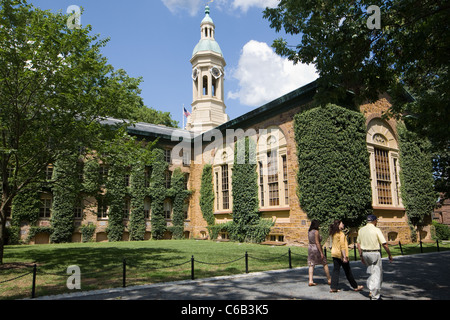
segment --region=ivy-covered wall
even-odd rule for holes
[[[215,224],[214,209],[214,202],[215,198],[214,194],[212,166],[210,164],[206,164],[203,168],[201,180],[200,199],[200,206],[202,213],[203,217],[209,226],[213,226]]]
[[[433,169],[432,160],[431,145],[429,141],[408,130],[404,124],[398,124],[397,128],[399,137],[400,164],[401,170],[400,169],[401,192],[403,203],[405,207],[408,220],[412,228],[412,238],[416,241],[416,233],[414,228],[418,226],[419,230],[424,224],[427,217],[429,219],[435,207],[438,198],[438,194],[434,189]]]
[[[261,220],[261,215],[259,211],[258,188],[258,176],[256,162],[256,144],[254,140],[246,136],[244,139],[240,139],[235,143],[234,162],[232,174],[233,214],[232,212],[233,223],[228,226],[228,231],[232,240],[243,242],[254,242],[259,243],[264,241],[274,223],[270,220]]]
[[[135,164],[131,170],[130,179],[130,186],[131,208],[128,227],[129,233],[129,237],[130,241],[140,241],[144,240],[146,230],[146,226],[144,210],[144,203],[145,199],[148,194],[147,189],[145,185],[145,165],[141,162]]]
[[[365,118],[361,113],[349,110],[336,105],[329,104],[325,106],[320,106],[300,113],[295,116],[294,123],[295,137],[298,153],[298,195],[301,206],[310,220],[317,219],[322,225],[328,225],[335,219],[342,219],[347,226],[358,227],[365,221],[366,216],[372,212],[372,195],[370,179],[369,158],[366,142],[366,131]]]
[[[167,228],[165,219],[164,214],[164,201],[166,197],[166,192],[164,176],[166,170],[169,165],[165,162],[163,150],[159,149],[155,149],[153,152],[154,160],[152,168],[151,180],[150,184],[151,194],[151,215],[152,237],[153,239],[158,240],[163,239],[165,232]]]
[[[50,236],[50,241],[54,243],[60,243],[71,242],[74,229],[74,225],[73,221],[74,217],[74,209],[79,191],[80,185],[78,177],[77,167],[78,155],[74,154],[68,156],[63,160],[58,161],[55,165],[53,176],[54,181],[52,190],[53,196],[51,220],[51,224],[53,231]]]
[[[173,217],[172,221],[173,225],[172,230],[172,239],[184,239],[184,231],[185,211],[184,211],[186,200],[189,196],[191,192],[185,188],[185,175],[180,168],[176,168],[172,174],[171,185],[171,189],[167,190],[168,194],[173,200]]]

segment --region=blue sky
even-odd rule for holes
[[[123,68],[131,77],[143,77],[141,96],[146,106],[169,112],[182,127],[183,121],[182,109],[183,105],[191,112],[192,92],[191,65],[189,61],[195,46],[200,39],[200,23],[204,16],[204,7],[208,0],[130,0],[126,1],[110,0],[28,0],[35,6],[55,12],[61,10],[65,13],[70,4],[85,8],[80,22],[84,26],[91,24],[94,34],[100,34],[101,39],[109,37],[110,41],[102,51],[104,55],[115,69]],[[209,4],[212,18],[216,26],[215,37],[223,52],[227,65],[225,69],[225,102],[228,115],[233,119],[280,96],[314,80],[317,76],[313,66],[296,65],[276,55],[271,47],[273,40],[280,37],[286,37],[284,33],[277,34],[263,17],[262,11],[268,6],[275,7],[279,0],[216,0]],[[300,39],[288,37],[288,41],[293,44],[299,43]]]

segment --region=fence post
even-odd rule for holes
[[[32,288],[32,297],[30,298],[34,299],[35,297],[36,280],[37,269],[37,265],[35,263],[33,267],[33,271]]]
[[[437,247],[437,251],[440,252],[439,243],[439,239],[436,240]]]
[[[126,286],[126,260],[124,257],[123,262],[123,288],[127,287]]]
[[[292,260],[291,255],[291,251],[290,247],[288,251],[289,261],[289,268],[292,269]]]
[[[195,279],[194,272],[194,255],[192,255],[191,260],[191,280],[194,280]]]
[[[402,248],[401,241],[399,241],[399,245],[401,253],[402,257],[403,255],[403,249]]]
[[[249,273],[248,266],[248,252],[246,252],[245,255],[245,263],[246,273]]]

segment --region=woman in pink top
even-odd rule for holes
[[[308,250],[309,279],[309,286],[315,286],[318,284],[313,281],[314,266],[319,264],[323,265],[326,276],[328,280],[328,284],[331,285],[331,277],[329,271],[327,259],[324,255],[322,248],[321,241],[322,243],[322,238],[319,233],[319,222],[316,220],[312,220],[311,223],[308,234],[309,243]]]

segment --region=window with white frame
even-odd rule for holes
[[[270,127],[262,131],[258,140],[257,149],[259,197],[260,208],[270,208],[285,207],[289,205],[289,199],[287,153],[287,148],[285,136],[280,127]]]
[[[213,176],[214,178],[215,202],[215,207],[216,211],[227,211],[232,209],[232,196],[231,185],[232,169],[233,165],[232,161],[234,158],[232,150],[233,146],[223,146],[218,152],[214,158]]]
[[[97,218],[100,219],[107,219],[108,217],[108,208],[106,200],[104,197],[99,197],[97,201]]]
[[[367,145],[370,157],[371,180],[372,190],[372,201],[374,206],[401,207],[402,203],[399,190],[400,189],[399,170],[399,162],[398,143],[393,130],[387,122],[379,118],[375,118],[369,122],[367,136]]]
[[[52,201],[52,197],[51,194],[49,194],[45,193],[41,195],[40,213],[39,217],[45,219],[50,218],[51,216]]]
[[[168,199],[167,198],[164,202],[164,215],[166,220],[170,220],[172,217],[172,202]]]
[[[79,219],[83,218],[83,201],[80,199],[78,199],[75,204],[74,209],[74,217],[75,219]]]

